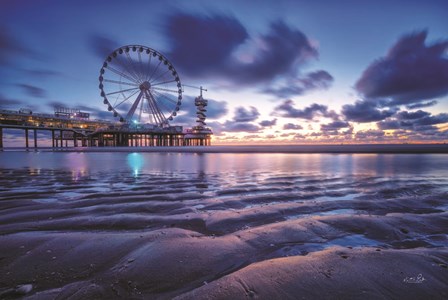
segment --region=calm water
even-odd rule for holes
[[[251,173],[291,174],[339,176],[350,175],[363,175],[392,177],[411,176],[427,176],[448,177],[448,160],[446,155],[442,154],[252,154],[226,154],[220,153],[202,154],[180,153],[76,153],[30,152],[2,152],[0,156],[0,169],[25,170],[56,170],[94,174],[100,172],[120,173],[124,175],[137,176],[141,174],[158,173],[192,173],[219,174],[223,175],[236,173],[240,174]]]
[[[328,221],[336,216],[340,223],[357,216],[384,216],[389,222],[399,215],[409,218],[420,218],[420,222],[436,222],[448,210],[448,160],[446,155],[421,154],[417,155],[399,154],[239,154],[108,153],[2,152],[0,156],[0,234],[29,231],[63,231],[68,229],[76,231],[125,231],[155,230],[174,226],[208,235],[225,235],[249,229],[285,225],[309,218],[323,218]],[[319,242],[317,249],[334,244],[349,244],[353,246],[381,245],[387,247],[425,246],[430,247],[448,246],[448,240],[430,230],[418,232],[398,240],[391,234],[388,239],[367,234],[359,235],[360,230],[351,230],[341,236]],[[303,253],[312,250],[300,248]]]

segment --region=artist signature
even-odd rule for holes
[[[423,276],[422,274],[419,274],[415,277],[407,277],[403,279],[403,282],[408,283],[422,283],[426,280]]]

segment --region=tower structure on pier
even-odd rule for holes
[[[207,110],[206,108],[208,104],[208,100],[203,98],[203,91],[208,91],[202,87],[199,87],[200,91],[200,95],[195,98],[196,114],[197,117],[196,122],[196,126],[190,129],[187,129],[185,133],[184,141],[187,146],[206,146],[211,145],[211,135],[213,134],[210,128],[207,128],[205,123]]]
[[[197,121],[196,119],[197,126],[195,127],[200,128],[204,128],[206,125],[205,121],[206,117],[206,107],[208,104],[208,100],[204,99],[202,93],[203,89],[201,85],[200,90],[200,94],[199,96],[195,98],[195,105],[197,109],[196,116],[197,114]]]

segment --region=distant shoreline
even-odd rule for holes
[[[280,153],[292,153],[303,154],[318,153],[341,154],[347,153],[374,154],[448,154],[448,144],[361,144],[357,145],[351,144],[346,145],[243,145],[221,146],[201,146],[167,147],[76,147],[58,148],[44,147],[35,149],[30,147],[28,151],[51,152],[139,152],[162,153]],[[4,152],[15,151],[27,151],[25,147],[13,147],[9,148],[3,148]]]

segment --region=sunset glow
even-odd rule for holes
[[[43,113],[52,112],[55,106],[71,107],[90,112],[92,117],[105,120],[116,120],[103,104],[98,90],[98,74],[105,57],[118,47],[135,43],[151,47],[166,56],[179,72],[182,83],[208,88],[204,95],[209,101],[206,123],[215,132],[212,141],[215,145],[238,144],[298,144],[321,143],[337,144],[380,143],[440,143],[448,140],[448,42],[446,34],[448,23],[444,13],[448,7],[445,1],[426,1],[411,4],[407,1],[370,1],[363,3],[352,1],[333,2],[329,1],[225,1],[131,1],[128,5],[118,1],[8,1],[2,1],[0,28],[0,109],[16,110],[24,108]],[[185,88],[180,112],[170,124],[191,127],[195,121],[194,97],[198,96],[198,90]],[[15,130],[5,130],[4,137],[8,145],[19,143]]]

